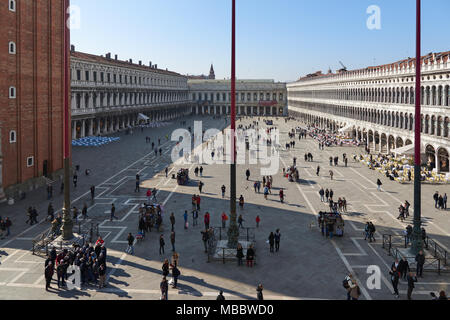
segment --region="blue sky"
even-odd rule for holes
[[[237,77],[249,79],[266,78],[282,81],[292,81],[306,74],[320,70],[326,73],[330,66],[333,71],[340,68],[340,60],[350,69],[383,64],[415,56],[415,0],[237,0]],[[214,64],[217,79],[230,78],[231,0],[71,0],[71,4],[80,7],[80,29],[72,30],[71,42],[76,45],[77,50],[100,55],[108,52],[119,55],[119,59],[156,63],[159,68],[164,68],[184,74],[208,74],[210,63]],[[450,51],[450,20],[448,16],[450,9],[450,0],[423,0],[422,8],[423,30],[422,53]],[[381,8],[381,30],[369,30],[365,24],[369,16],[366,11],[371,4]]]

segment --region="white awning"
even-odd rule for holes
[[[397,155],[413,155],[414,153],[414,144],[410,144],[410,145],[405,146],[392,150],[391,149],[391,153],[393,153]]]
[[[147,116],[141,113],[139,113],[138,118],[139,120],[143,120],[146,121],[151,119]]]
[[[338,130],[338,131],[343,132],[348,132],[352,131],[353,127],[353,125],[350,125],[350,124],[346,126]]]

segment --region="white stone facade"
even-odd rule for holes
[[[283,116],[287,115],[287,91],[285,83],[275,82],[272,80],[236,80],[236,114],[239,116]],[[194,114],[223,115],[229,115],[231,112],[231,80],[188,80],[189,92],[189,100],[194,103],[193,110]]]
[[[172,72],[138,64],[122,61],[108,57],[102,57],[71,51],[71,98],[72,120],[72,133],[73,139],[82,137],[112,133],[137,124],[139,112],[149,117],[151,121],[167,121],[192,113],[191,101],[188,100],[188,92],[187,77]]]
[[[322,127],[337,130],[344,127],[357,139],[367,142],[373,152],[389,153],[391,150],[414,143],[415,88],[415,59],[408,59],[393,64],[365,69],[304,78],[287,85],[289,115],[299,117],[309,122],[318,124]],[[422,76],[421,91],[422,109],[421,122],[423,162],[433,162],[438,172],[449,172],[450,131],[450,61],[449,52],[430,55],[422,58]]]

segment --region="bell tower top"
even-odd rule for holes
[[[209,75],[208,79],[215,80],[215,74],[213,64],[211,64],[210,72]]]

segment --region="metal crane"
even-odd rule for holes
[[[341,64],[342,68],[341,70],[343,71],[347,71],[347,67],[340,61],[338,62]]]

